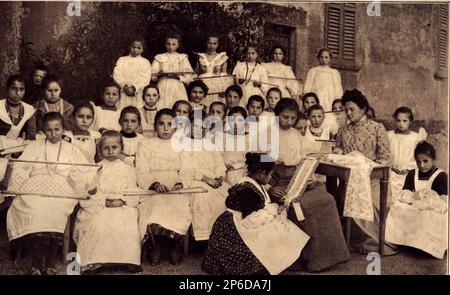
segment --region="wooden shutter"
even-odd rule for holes
[[[448,4],[439,4],[439,24],[438,47],[438,76],[443,78],[447,77],[448,53]]]
[[[339,62],[348,61],[355,61],[355,12],[356,4],[346,3],[348,4],[328,4],[326,10],[326,45],[335,57],[334,59]]]

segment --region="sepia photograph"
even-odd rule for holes
[[[180,275],[178,289],[216,291],[220,285],[199,285],[189,277],[203,275],[240,276],[251,279],[222,284],[220,289],[272,291],[271,282],[264,275],[448,275],[449,68],[448,63],[449,4],[444,2],[245,1],[0,1],[0,185],[0,275]]]

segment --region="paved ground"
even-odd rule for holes
[[[402,248],[401,253],[393,256],[383,258],[381,264],[381,274],[400,275],[421,275],[425,274],[430,275],[443,274],[447,274],[447,256],[442,260],[436,259],[426,253],[410,248]],[[200,245],[194,245],[190,255],[184,259],[181,265],[177,266],[173,266],[167,261],[162,261],[160,265],[156,266],[152,266],[144,260],[143,264],[143,272],[138,274],[144,274],[149,275],[153,274],[182,275],[192,275],[205,274],[201,269],[201,264],[203,249]],[[9,257],[9,246],[7,240],[5,225],[5,211],[0,214],[0,275],[9,274],[28,274],[30,260],[26,259],[15,265]],[[367,267],[370,261],[366,260],[366,256],[354,253],[353,252],[351,260],[345,263],[335,266],[329,270],[318,273],[325,275],[335,274],[344,275],[365,275]],[[299,271],[297,272],[288,272],[282,273],[288,275],[306,275],[311,273]],[[66,266],[61,263],[57,266],[59,274],[65,274]],[[105,272],[105,274],[123,274],[123,272]]]

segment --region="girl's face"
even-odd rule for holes
[[[171,138],[173,134],[176,130],[176,126],[173,126],[172,121],[174,119],[171,115],[163,114],[158,120],[155,127],[157,135],[160,139],[167,140],[171,139]]]
[[[119,159],[120,154],[122,150],[122,148],[120,142],[120,137],[116,136],[112,136],[105,138],[102,143],[101,150],[101,154],[103,159],[108,159],[106,160],[113,161]]]
[[[212,116],[220,118],[223,121],[225,118],[225,112],[224,108],[220,105],[213,105],[209,110],[209,115]]]
[[[280,62],[282,62],[284,57],[283,50],[280,48],[276,48],[273,52],[272,57],[274,62],[282,63]]]
[[[253,174],[252,173],[252,178],[257,182],[262,185],[268,184],[269,183],[272,176],[273,170],[269,171],[259,171]]]
[[[275,91],[270,91],[267,95],[267,100],[269,107],[273,110],[278,102],[281,98],[279,93]]]
[[[324,114],[322,110],[313,110],[309,115],[308,119],[310,120],[311,124],[314,128],[319,128],[323,122],[324,118]]]
[[[334,111],[340,111],[344,110],[344,107],[341,102],[337,102],[333,104],[332,109]]]
[[[74,117],[74,123],[76,128],[82,131],[87,131],[91,125],[92,125],[94,116],[92,110],[88,108],[84,107],[79,109],[78,109]]]
[[[317,103],[316,98],[312,96],[309,96],[305,98],[304,103],[304,109],[306,110],[313,105],[316,105]]]
[[[237,134],[244,134],[245,130],[245,119],[241,113],[234,113],[230,119],[232,119],[232,125],[234,132],[235,136]]]
[[[60,141],[62,137],[64,129],[63,128],[63,123],[59,120],[53,120],[45,122],[44,127],[44,133],[46,137],[46,139],[52,143],[56,143]]]
[[[241,98],[237,92],[233,91],[229,91],[227,95],[226,96],[226,104],[228,109],[231,109],[232,107],[239,106],[240,100]]]
[[[189,95],[192,102],[196,103],[200,103],[203,99],[205,97],[205,93],[201,87],[198,86],[194,86]]]
[[[290,129],[292,127],[296,124],[297,118],[297,112],[296,112],[293,110],[286,109],[282,111],[279,116],[279,125],[281,129],[286,130]]]
[[[365,115],[365,110],[360,108],[359,107],[358,105],[351,101],[345,103],[345,107],[348,119],[353,123],[356,123],[360,121]]]
[[[167,52],[172,53],[176,52],[179,46],[179,40],[174,38],[167,38],[165,44]]]
[[[219,41],[220,40],[216,37],[209,37],[207,41],[207,51],[211,53],[212,53],[216,52],[218,47]]]
[[[250,46],[247,50],[247,61],[250,62],[255,62],[257,60],[258,54],[255,48],[251,47]]]
[[[252,101],[248,108],[249,115],[253,116],[258,117],[262,114],[263,110],[263,108],[261,102],[256,101]]]
[[[329,65],[331,61],[331,57],[329,52],[327,51],[322,51],[321,55],[319,57],[319,61],[321,65]]]
[[[188,117],[191,109],[189,105],[184,103],[178,105],[175,111],[177,116],[180,117]]]
[[[135,57],[139,56],[143,53],[144,49],[143,43],[139,41],[133,41],[129,48],[131,56]]]
[[[37,69],[34,74],[33,77],[33,81],[34,85],[41,85],[42,81],[45,77],[47,74],[47,72],[46,71]]]
[[[301,132],[302,136],[305,136],[306,135],[307,121],[306,119],[299,119],[295,127],[297,129]]]
[[[105,104],[106,105],[112,107],[116,106],[116,104],[119,100],[120,98],[120,94],[118,89],[117,88],[117,87],[112,86],[110,87],[105,87],[103,93],[103,97],[102,97]]]
[[[410,118],[409,120],[409,115],[405,113],[398,113],[398,114],[395,120],[396,126],[396,128],[398,131],[405,132],[409,130],[411,123]]]
[[[9,100],[14,103],[18,103],[19,102],[23,99],[25,92],[25,85],[23,82],[15,81],[14,81],[10,87],[8,89],[8,100]]]
[[[131,113],[125,113],[123,117],[119,122],[121,126],[123,132],[127,134],[131,134],[136,132],[138,128],[140,123],[137,114]]]
[[[415,159],[416,161],[417,167],[418,167],[420,172],[425,173],[431,170],[435,164],[435,160],[433,159],[429,156],[425,154],[418,154]]]
[[[54,103],[56,102],[60,99],[61,89],[59,83],[55,82],[51,82],[45,89],[45,97],[46,101],[50,103]]]
[[[159,95],[157,89],[153,88],[148,88],[143,95],[143,98],[145,105],[151,108],[152,108],[155,106],[159,99]]]

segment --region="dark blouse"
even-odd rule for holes
[[[264,208],[265,204],[265,200],[263,195],[255,185],[249,182],[244,182],[231,187],[228,191],[229,194],[227,198],[225,203],[227,208],[237,211],[241,212],[243,218],[249,215],[253,212],[258,210]]]
[[[440,195],[448,195],[448,184],[447,180],[448,178],[446,172],[441,172],[435,179],[432,184],[432,190],[436,191]],[[403,189],[409,190],[414,192],[415,190],[414,180],[415,176],[415,170],[410,170],[407,175],[404,184]],[[419,172],[418,176],[419,180],[428,180],[439,168],[435,167],[426,173]]]

